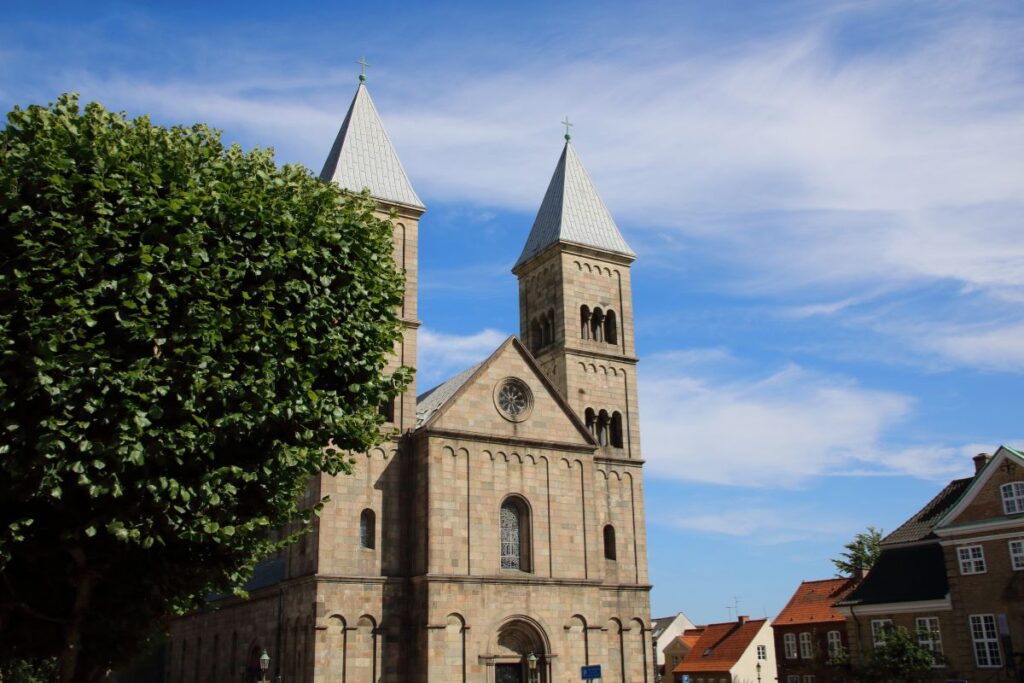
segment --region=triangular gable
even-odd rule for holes
[[[935,526],[936,532],[952,526],[1008,517],[1003,512],[1000,487],[1004,484],[1014,481],[1024,481],[1024,454],[1002,445],[976,475],[957,501]]]
[[[478,434],[484,437],[512,438],[596,448],[597,444],[581,420],[540,370],[529,351],[516,337],[511,336],[504,342],[484,361],[469,373],[440,405],[434,406],[417,431],[452,431]],[[503,380],[510,377],[519,379],[529,387],[533,401],[529,417],[519,422],[505,418],[496,405],[495,390]]]

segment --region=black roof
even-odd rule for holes
[[[910,602],[945,598],[949,590],[942,548],[936,543],[924,545],[885,548],[863,581],[841,604],[869,604]]]
[[[882,540],[882,545],[900,544],[914,542],[936,538],[932,530],[944,514],[953,507],[962,494],[973,480],[973,476],[952,481],[919,511]]]

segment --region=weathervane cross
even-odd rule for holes
[[[366,79],[365,70],[367,66],[371,66],[365,59],[365,57],[361,57],[356,63],[361,66],[361,71],[359,76],[359,80],[363,83]]]
[[[570,127],[574,125],[570,121],[568,116],[566,115],[565,119],[561,123],[566,127],[565,137],[568,142],[571,138],[570,131]]]

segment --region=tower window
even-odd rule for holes
[[[534,318],[530,324],[529,340],[531,349],[535,353],[539,351],[543,345],[543,335],[541,325],[538,319]]]
[[[375,512],[368,508],[363,510],[360,516],[360,545],[364,548],[372,549],[375,548]]]
[[[554,342],[554,314],[553,310],[548,312],[544,318],[544,345],[546,346]]]
[[[581,305],[580,311],[581,339],[590,339],[591,336],[590,331],[590,325],[591,313],[589,307],[585,305]]]
[[[614,311],[608,310],[605,315],[604,326],[604,341],[610,344],[617,344],[617,332],[616,315]]]
[[[591,435],[596,439],[597,434],[596,429],[596,416],[595,411],[591,408],[587,408],[585,412],[585,424]]]
[[[597,440],[600,446],[609,446],[609,425],[610,419],[607,411],[602,409],[598,414],[597,419]]]
[[[604,558],[611,560],[617,560],[616,549],[616,540],[614,527],[609,524],[604,526],[603,532],[604,540]]]
[[[502,504],[500,510],[500,530],[501,568],[525,571],[530,571],[529,558],[529,545],[530,527],[529,510],[525,502],[521,498],[513,496],[506,499]]]
[[[623,448],[623,438],[622,415],[618,411],[612,412],[610,427],[610,440],[611,446],[618,448]]]
[[[603,341],[603,334],[604,314],[600,308],[594,308],[591,315],[590,326],[591,338],[595,341]]]

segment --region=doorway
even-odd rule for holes
[[[495,683],[525,683],[524,670],[522,663],[508,664],[509,663],[495,664]]]

